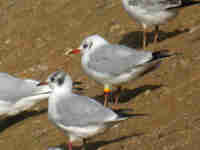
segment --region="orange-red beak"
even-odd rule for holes
[[[48,83],[46,82],[39,82],[41,83],[37,84],[37,86],[48,85]]]
[[[71,51],[70,54],[76,54],[80,53],[80,49],[75,49]]]

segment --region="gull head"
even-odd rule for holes
[[[72,88],[72,80],[70,76],[66,73],[63,71],[57,71],[49,75],[47,79],[47,83],[49,84],[50,88],[54,89],[56,88],[60,88],[64,87],[69,89],[70,91]]]
[[[92,35],[84,39],[81,44],[79,48],[77,49],[72,50],[71,53],[75,53],[74,54],[82,52],[81,53],[83,54],[93,51],[97,48],[103,45],[109,44],[108,43],[108,41],[107,41],[102,37],[101,36],[96,34],[97,35]]]

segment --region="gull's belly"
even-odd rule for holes
[[[88,138],[100,133],[103,133],[106,128],[104,127],[106,126],[101,125],[103,126],[92,126],[78,127],[68,126],[70,127],[65,127],[65,128],[68,132],[68,134],[71,134],[78,137],[83,138]]]
[[[136,22],[145,26],[150,26],[164,24],[168,21],[173,18],[177,15],[177,11],[173,10],[175,11],[166,10],[152,11],[148,11],[144,9],[142,9],[138,7],[131,7],[126,9],[129,15],[134,19],[135,19]]]
[[[75,141],[80,140],[82,139],[91,137],[104,132],[106,128],[106,126],[102,124],[103,125],[96,125],[80,126],[65,126],[62,124],[57,124],[57,127],[63,130],[66,135],[69,136],[69,137],[72,142]]]

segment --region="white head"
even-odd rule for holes
[[[49,83],[50,89],[51,87],[54,91],[57,88],[63,88],[67,91],[72,91],[72,83],[73,83],[70,76],[66,73],[62,71],[59,71],[55,72],[49,75],[47,81],[48,85]]]
[[[97,35],[92,35],[84,39],[81,44],[79,48],[72,51],[72,53],[77,53],[82,52],[80,53],[84,54],[88,52],[90,52],[103,45],[109,44],[108,43],[108,41],[107,41],[102,37],[101,36],[96,34]]]

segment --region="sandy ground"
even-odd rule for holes
[[[200,101],[200,75],[200,26],[200,4],[196,5],[187,5],[180,9],[180,13],[176,19],[165,25],[161,26],[160,40],[157,45],[152,45],[152,38],[153,34],[151,29],[149,29],[149,40],[148,49],[153,51],[164,50],[180,54],[164,60],[159,69],[148,74],[136,81],[133,81],[125,85],[126,90],[122,94],[120,100],[120,108],[132,108],[136,114],[147,114],[146,116],[134,118],[120,124],[118,128],[114,128],[101,135],[88,140],[87,150],[186,150],[190,149],[195,150],[200,150]],[[44,80],[48,74],[59,69],[63,69],[71,75],[74,80],[85,80],[84,84],[87,88],[83,92],[83,94],[96,98],[101,101],[103,100],[102,86],[97,84],[85,75],[80,66],[80,56],[65,57],[65,53],[68,49],[78,47],[80,43],[86,36],[97,33],[114,43],[119,43],[133,47],[140,48],[141,42],[141,29],[127,14],[123,9],[120,0],[61,0],[57,1],[53,0],[0,0],[0,64],[1,72],[8,72],[20,77],[31,77],[37,79]],[[68,139],[48,121],[47,112],[47,100],[28,111],[13,117],[5,117],[0,120],[0,150],[45,150],[51,146],[62,146],[66,143]],[[80,143],[75,143],[75,149],[80,149]]]

